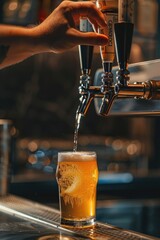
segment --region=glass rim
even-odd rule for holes
[[[91,155],[96,155],[96,152],[94,151],[61,151],[57,153],[59,154],[57,155],[66,154],[78,154]]]
[[[58,152],[58,162],[69,161],[69,160],[72,161],[77,161],[76,155],[78,157],[78,161],[89,161],[90,156],[91,157],[95,157],[93,158],[97,159],[97,155],[96,152],[92,151],[75,151],[77,152],[71,151],[60,151],[62,152]],[[86,157],[86,159],[83,158]],[[66,159],[68,160],[65,160]]]

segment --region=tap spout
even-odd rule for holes
[[[102,102],[100,106],[99,112],[101,116],[108,116],[110,110],[114,100],[117,96],[118,95],[115,95],[113,91],[110,91],[107,95],[106,93],[102,99]]]
[[[116,97],[114,89],[112,88],[113,84],[113,78],[112,67],[112,63],[108,62],[104,62],[103,65],[104,73],[102,75],[102,81],[101,92],[103,95],[102,101],[99,109],[99,113],[101,116],[105,116],[108,115],[110,109],[112,105],[114,98]]]
[[[78,109],[77,108],[77,113],[83,115],[81,116],[85,116],[88,110],[94,96],[88,91],[87,94],[83,94],[80,98],[80,103]]]

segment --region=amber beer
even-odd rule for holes
[[[68,226],[82,227],[86,226],[93,225],[95,221],[96,201],[96,189],[98,178],[98,171],[96,157],[96,153],[92,152],[62,152],[58,154],[57,179],[58,184],[59,188],[59,194],[61,217],[61,224]]]

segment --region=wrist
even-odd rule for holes
[[[33,50],[35,54],[38,53],[49,52],[50,50],[48,42],[48,37],[45,33],[44,35],[40,25],[34,27],[28,30],[31,32],[29,34],[30,38],[30,42],[32,46]]]
[[[43,41],[41,36],[40,33],[38,26],[33,27],[28,29],[25,29],[26,32],[25,33],[26,44],[28,45],[32,55],[44,52],[43,44],[42,43]]]

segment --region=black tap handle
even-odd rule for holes
[[[92,46],[84,45],[80,45],[79,48],[80,65],[80,66],[82,74],[83,75],[88,74],[86,75],[90,75],[91,70],[91,66],[92,62],[93,54],[94,47]],[[91,24],[87,18],[83,17],[81,18],[80,19],[80,31],[85,32],[93,32],[93,28]]]
[[[117,61],[119,65],[119,68],[123,70],[127,69],[127,66],[130,54],[132,41],[133,32],[134,24],[130,22],[121,22],[119,23],[115,23],[115,43],[116,51]]]
[[[93,56],[93,46],[81,45],[79,47],[80,66],[82,74],[86,74],[90,75],[91,69],[92,60]]]

